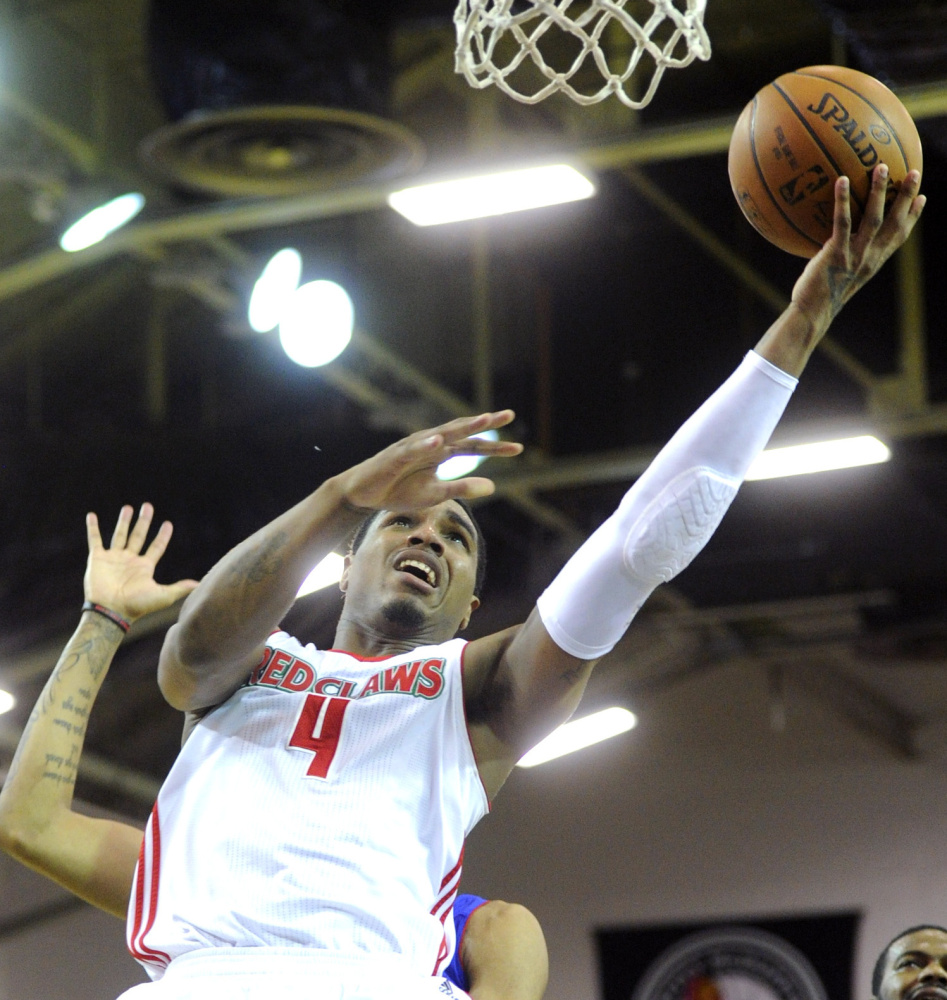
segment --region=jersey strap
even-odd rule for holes
[[[160,877],[161,843],[160,824],[157,803],[153,809],[142,840],[129,909],[127,929],[127,945],[133,957],[147,966],[155,967],[162,972],[171,962],[170,956],[147,945],[144,940],[153,926],[157,912]]]

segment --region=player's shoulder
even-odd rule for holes
[[[282,629],[276,629],[268,636],[266,644],[271,650],[281,649],[307,659],[325,651],[319,649],[313,642],[304,642],[295,636]]]

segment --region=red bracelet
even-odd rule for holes
[[[123,632],[128,633],[131,624],[117,613],[102,605],[89,601],[85,601],[82,606],[82,611],[92,611],[105,617],[118,626]]]

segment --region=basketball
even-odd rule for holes
[[[840,176],[849,176],[853,231],[858,227],[869,191],[873,167],[882,161],[890,168],[886,201],[889,205],[910,169],[922,170],[922,148],[917,129],[908,111],[890,89],[871,76],[842,66],[810,66],[781,76],[758,92],[742,111],[730,139],[728,169],[733,192],[746,218],[766,239],[787,252],[807,258],[814,256],[832,233],[835,179]]]

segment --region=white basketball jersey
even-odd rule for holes
[[[451,908],[460,878],[464,837],[489,808],[467,733],[462,690],[463,639],[383,659],[360,659],[346,652],[318,650],[278,631],[246,685],[202,719],[189,737],[162,788],[147,827],[136,872],[127,923],[129,950],[157,980],[173,958],[202,948],[303,947],[347,959],[362,956],[390,956],[421,976],[441,973],[455,946]]]

